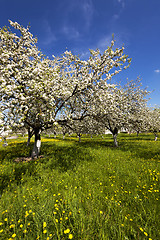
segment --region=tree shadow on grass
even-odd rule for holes
[[[27,149],[26,143],[10,143],[7,147],[3,148],[0,148],[0,161],[2,169],[1,171],[0,180],[0,195],[7,188],[13,189],[12,188],[12,184],[14,188],[16,184],[17,185],[18,185],[22,184],[21,180],[26,173],[27,175],[28,176],[35,176],[39,174],[36,171],[35,161],[27,162],[15,162],[16,158],[19,157],[29,157],[30,155],[31,150],[33,146],[32,144]]]
[[[17,157],[24,157],[29,156],[33,146],[32,142],[28,148],[25,143],[21,143],[11,144],[4,149],[0,148],[0,162],[8,162],[8,171],[2,172],[0,178],[0,194],[13,182],[17,185],[22,184],[21,180],[24,175],[30,176],[34,176],[34,179],[41,178],[40,173],[36,170],[40,163],[42,169],[47,169],[51,170],[56,169],[60,172],[65,172],[69,170],[75,170],[76,166],[86,161],[89,162],[95,161],[92,153],[92,149],[102,149],[108,148],[114,151],[131,152],[132,156],[142,158],[148,160],[152,158],[159,161],[160,157],[160,146],[159,142],[153,147],[152,141],[143,142],[138,140],[134,137],[129,137],[129,139],[125,138],[119,138],[119,148],[114,148],[112,138],[108,137],[103,139],[83,139],[80,143],[76,140],[72,139],[72,141],[67,139],[59,142],[65,144],[60,144],[57,142],[43,142],[41,149],[41,154],[45,157],[25,163],[21,162],[16,164],[14,161]]]
[[[146,160],[152,159],[159,160],[160,160],[160,143],[157,142],[157,145],[154,146],[154,140],[153,142],[149,141],[146,143],[141,142],[138,140],[139,141],[125,142],[121,141],[120,143],[120,147],[117,149],[120,151],[126,152],[130,152],[134,157],[142,158]]]
[[[1,173],[0,180],[0,195],[2,195],[3,191],[8,188],[10,191],[14,188],[19,185],[21,185],[25,183],[25,181],[24,180],[22,184],[21,180],[23,179],[24,175],[27,175],[28,177],[33,176],[38,178],[39,176],[39,175],[36,170],[34,162],[30,162],[26,163],[13,163],[13,165],[11,167],[13,168],[12,172],[10,171],[6,172],[2,174]]]
[[[94,160],[92,155],[90,151],[87,150],[89,149],[82,147],[84,146],[76,142],[72,141],[72,145],[67,146],[63,145],[63,146],[52,143],[47,143],[42,145],[41,153],[45,156],[44,158],[40,159],[41,164],[42,163],[45,163],[44,168],[57,169],[61,172],[65,172],[66,171],[75,169],[78,164],[80,164],[85,161],[90,162]]]
[[[88,149],[108,148],[113,150],[114,151],[130,152],[134,158],[135,157],[142,158],[147,160],[151,159],[160,160],[160,143],[158,140],[154,146],[154,142],[155,144],[154,138],[154,134],[148,134],[142,133],[138,135],[140,136],[136,136],[136,134],[132,134],[130,135],[126,133],[122,133],[118,135],[118,139],[119,147],[115,149],[114,145],[112,135],[106,135],[103,139],[99,136],[100,137],[86,138],[82,138],[82,142],[79,143],[77,138],[72,139],[73,143],[74,142],[75,146],[79,146],[83,148],[83,152],[84,151],[88,152]],[[61,141],[67,142],[71,141],[70,139],[67,138],[65,139]]]
[[[65,172],[69,170],[74,170],[78,164],[80,164],[84,161],[93,161],[93,157],[87,149],[80,145],[75,142],[71,145],[59,145],[53,142],[44,142],[42,144],[41,153],[43,157],[26,162],[15,162],[15,159],[20,156],[21,157],[26,157],[25,152],[28,154],[31,150],[34,144],[30,144],[29,149],[24,144],[20,143],[14,144],[10,144],[8,149],[0,149],[0,154],[2,162],[8,163],[8,169],[3,172],[0,177],[0,192],[1,196],[4,190],[8,188],[12,191],[12,182],[14,187],[26,183],[21,181],[23,177],[34,177],[34,179],[41,179],[41,174],[42,170],[47,170],[51,171],[55,169],[61,172]],[[23,150],[27,149],[27,151]],[[40,173],[39,171],[40,168]]]
[[[91,148],[95,149],[102,148],[108,148],[113,150],[114,151],[129,152],[133,155],[132,156],[145,159],[145,160],[154,159],[158,161],[160,160],[160,144],[159,139],[156,143],[154,140],[154,135],[152,134],[141,134],[137,137],[135,133],[131,135],[123,133],[118,135],[118,140],[119,146],[118,148],[114,147],[114,145],[112,135],[106,136],[104,139],[100,138],[86,139],[80,143],[76,142],[85,148],[87,151],[87,148]]]
[[[33,147],[32,143],[29,147],[27,147],[25,142],[21,143],[11,143],[7,146],[2,148],[0,148],[0,163],[3,163],[3,161],[11,161],[16,158],[19,157],[27,157],[25,156],[29,157],[31,154],[31,150]]]

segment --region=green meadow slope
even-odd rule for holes
[[[60,135],[57,139],[46,136],[42,138],[41,158],[34,160],[22,157],[29,156],[32,148],[33,142],[31,142],[31,146],[26,147],[26,138],[21,138],[8,140],[9,145],[3,148],[0,142],[0,239],[4,240],[9,239],[23,239],[34,240],[39,239],[52,240],[78,239],[89,240],[93,239],[98,240],[108,240],[133,239],[138,240],[145,239],[160,240],[160,140],[154,142],[154,136],[149,134],[140,134],[138,138],[134,135],[120,134],[118,138],[120,148],[114,148],[112,138],[109,134],[102,139],[101,136],[91,138],[84,136],[79,144],[77,137],[67,137],[64,141]]]

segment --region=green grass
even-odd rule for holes
[[[33,145],[26,147],[26,138],[19,138],[15,140],[9,140],[9,145],[5,148],[0,144],[0,222],[0,239],[4,240],[9,239],[26,239],[30,240],[43,239],[47,240],[51,239],[56,240],[74,239],[93,240],[108,240],[133,239],[138,240],[145,239],[160,240],[160,198],[159,194],[160,186],[160,141],[155,142],[153,135],[140,134],[138,138],[134,135],[121,134],[118,139],[120,147],[116,149],[113,146],[112,136],[108,135],[103,139],[99,136],[90,139],[87,135],[82,138],[81,144],[76,137],[67,137],[64,141],[60,135],[57,139],[47,137],[43,137],[41,152],[43,158],[28,162],[13,162],[18,157],[29,156]]]

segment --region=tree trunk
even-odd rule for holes
[[[114,131],[112,133],[114,141],[114,146],[117,147],[118,147],[117,137],[118,135],[118,129],[116,128],[114,128]]]
[[[79,140],[80,143],[81,141],[81,134],[78,134]]]
[[[33,160],[35,157],[38,158],[40,152],[41,142],[40,130],[39,129],[35,129],[34,133],[35,137],[34,147],[33,148],[31,156]]]
[[[157,141],[158,136],[157,133],[154,133],[155,137],[155,141]]]
[[[8,146],[8,144],[5,136],[4,135],[3,140],[4,142],[2,146],[4,147]]]
[[[28,128],[28,135],[27,146],[29,146],[30,142],[31,139],[33,135],[33,131],[30,130],[30,128]]]
[[[31,137],[28,135],[27,146],[29,146]]]
[[[56,131],[54,131],[54,139],[56,139]]]

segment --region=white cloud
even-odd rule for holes
[[[107,49],[108,46],[110,46],[112,39],[112,34],[110,34],[104,37],[100,40],[99,41],[97,45],[97,46],[101,51],[105,51],[103,50]]]
[[[125,8],[125,0],[117,0],[120,5],[121,3],[122,8]]]
[[[102,38],[95,44],[94,45],[82,50],[83,49],[77,49],[76,52],[79,53],[80,57],[80,58],[85,60],[89,58],[90,54],[89,48],[90,49],[96,50],[97,48],[99,49],[101,53],[105,50],[106,50],[108,46],[110,46],[112,39],[112,34],[111,34],[109,35],[108,35]]]
[[[62,32],[66,35],[68,39],[76,39],[80,37],[80,33],[78,32],[79,31],[74,28],[75,27],[68,26],[64,26],[62,30]]]
[[[87,51],[80,52],[80,54],[79,54],[81,59],[84,59],[85,60],[89,58],[90,54],[89,48]]]
[[[85,0],[82,5],[82,7],[85,19],[85,23],[87,28],[90,27],[92,19],[94,13],[94,9],[93,5],[92,0]]]
[[[112,20],[116,20],[115,21],[119,19],[120,15],[118,14],[114,14],[112,18],[114,19]]]
[[[44,20],[43,23],[44,30],[45,34],[44,37],[43,44],[48,45],[52,43],[52,42],[57,40],[54,33],[53,32],[51,27],[48,21],[46,20]]]
[[[153,72],[160,73],[160,69],[155,69],[157,70],[153,70],[155,71]]]

